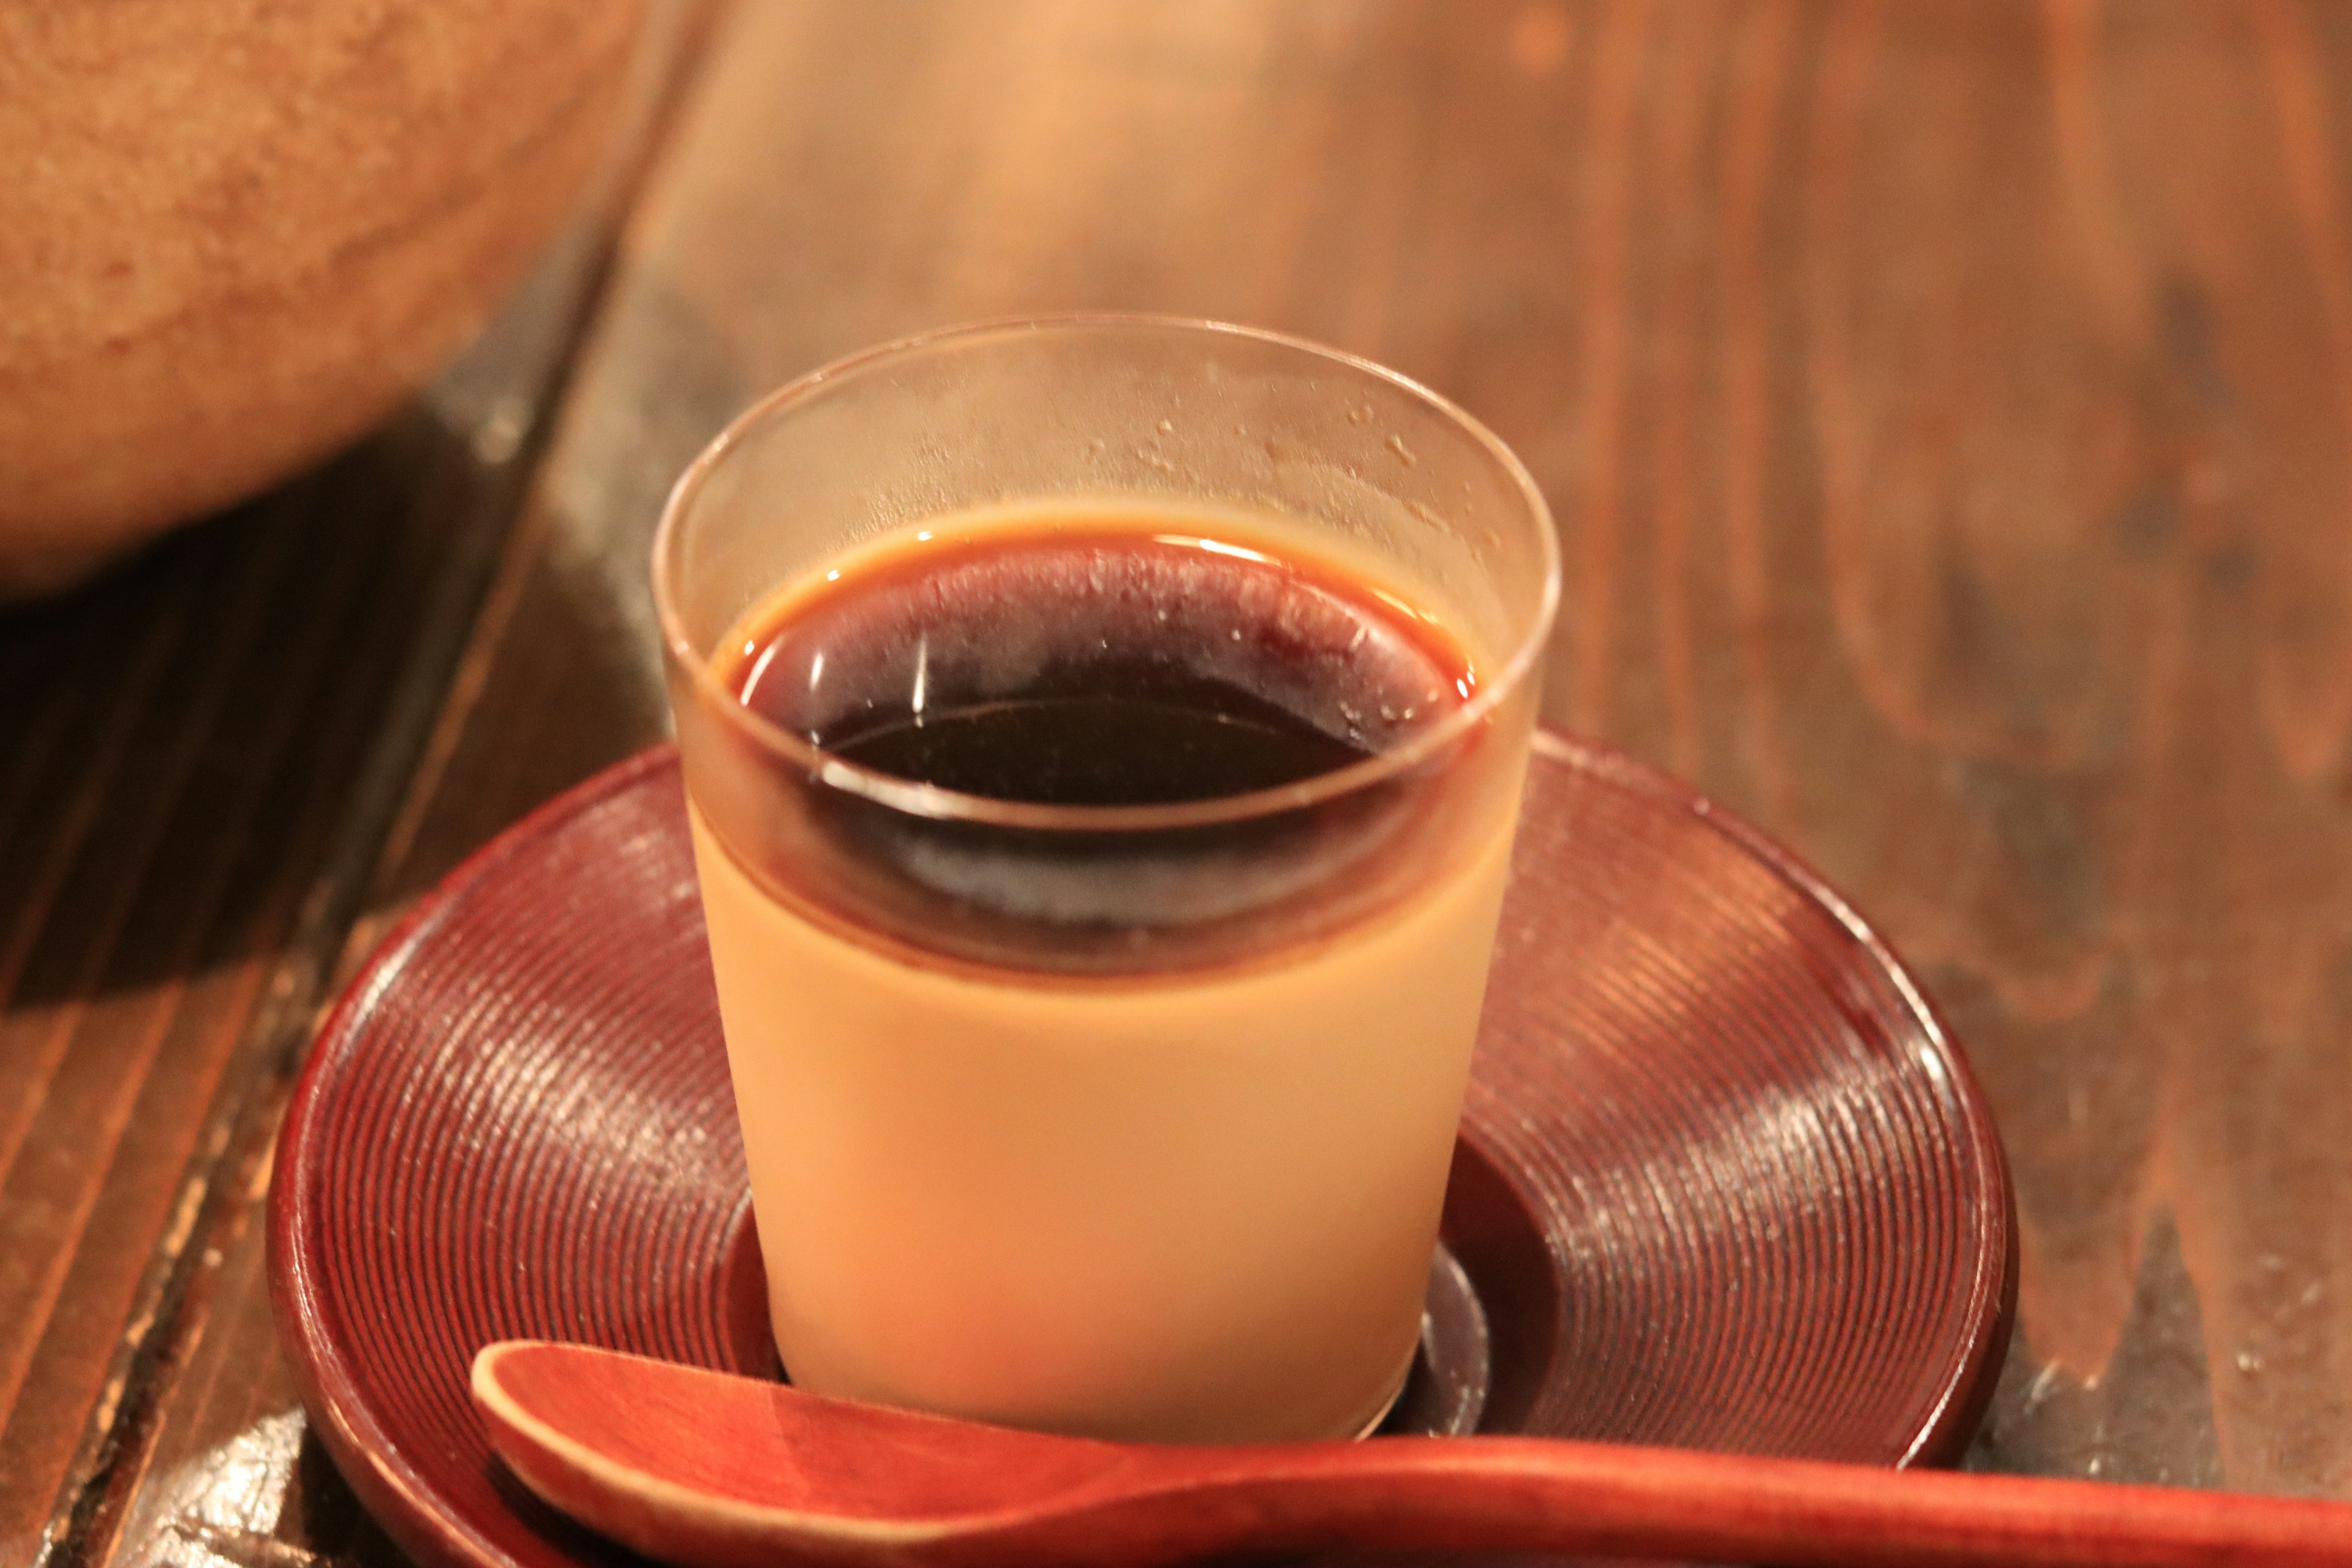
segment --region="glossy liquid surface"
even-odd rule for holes
[[[1468,660],[1440,629],[1332,571],[1212,539],[1125,527],[1009,531],[890,552],[775,601],[730,640],[732,685],[747,706],[844,757],[881,772],[992,799],[1068,805],[1156,805],[1251,794],[1360,762],[1463,702],[1473,689]]]

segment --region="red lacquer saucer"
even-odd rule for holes
[[[1540,736],[1432,1289],[1423,1359],[1391,1427],[1549,1434],[1895,1465],[1951,1458],[1971,1434],[1998,1371],[2014,1289],[2013,1211],[1990,1119],[1958,1053],[1894,957],[1820,881],[1760,836],[1683,787],[1619,755]],[[492,1459],[466,1390],[473,1352],[504,1337],[569,1339],[753,1373],[773,1373],[759,1259],[709,972],[674,752],[662,749],[616,767],[544,807],[461,867],[385,944],[330,1018],[292,1103],[277,1162],[269,1241],[278,1325],[317,1430],[358,1494],[398,1542],[426,1563],[544,1567],[630,1561],[536,1503]]]

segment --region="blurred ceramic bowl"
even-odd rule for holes
[[[170,524],[257,491],[348,441],[419,386],[477,330],[573,203],[605,145],[633,51],[640,7],[631,0],[334,0],[298,6],[257,0],[110,0],[108,5],[0,5],[0,599],[61,587]]]

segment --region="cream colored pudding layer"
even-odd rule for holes
[[[1413,1346],[1508,859],[1515,794],[1506,795],[1475,854],[1402,908],[1286,963],[1110,986],[1007,977],[1003,984],[891,960],[801,919],[747,876],[697,811],[691,816],[712,958],[765,1261],[775,1338],[793,1381],[814,1390],[1033,1427],[1162,1441],[1261,1441],[1353,1436],[1380,1415]]]

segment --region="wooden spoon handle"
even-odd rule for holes
[[[2095,1565],[2098,1568],[2352,1568],[2352,1504],[2091,1483],[1929,1472],[1531,1438],[1405,1438],[1255,1447],[1127,1447],[977,1426],[805,1394],[781,1385],[573,1346],[522,1343],[491,1347],[477,1361],[473,1386],[495,1448],[539,1496],[615,1539],[690,1568],[764,1568],[805,1562],[941,1568],[1136,1568],[1270,1551],[1498,1550],[1851,1568]]]
[[[2183,1568],[2221,1563],[2305,1568],[2352,1565],[2352,1505],[2314,1500],[2008,1477],[1915,1471],[1528,1439],[1386,1440],[1316,1451],[1263,1479],[1259,1506],[1330,1523],[1327,1542],[1366,1546],[1573,1552],[1862,1568],[1944,1564],[2098,1565],[2102,1568]]]

